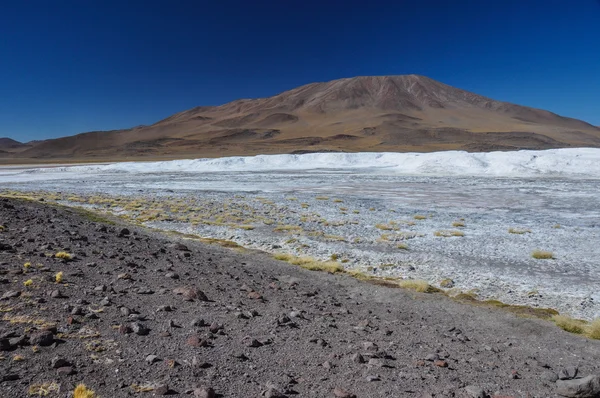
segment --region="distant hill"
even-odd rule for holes
[[[10,138],[6,137],[2,137],[1,139],[0,137],[0,150],[5,151],[9,151],[15,149],[19,149],[25,147],[26,145],[20,142]]]
[[[197,107],[171,116],[152,125],[112,131],[92,132],[40,142],[21,152],[7,156],[43,159],[93,159],[210,157],[270,153],[300,153],[316,151],[420,151],[455,150],[479,151],[573,147],[600,147],[600,128],[579,120],[561,116],[547,111],[494,100],[417,75],[357,77],[305,85],[269,98],[239,100],[219,106]]]

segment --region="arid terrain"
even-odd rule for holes
[[[362,282],[347,275],[311,271],[276,260],[264,253],[247,251],[217,240],[231,249],[98,218],[93,214],[32,201],[1,199],[0,270],[2,320],[0,324],[0,396],[10,398],[43,395],[64,398],[81,381],[101,397],[176,395],[202,397],[272,397],[295,396],[318,397],[382,397],[386,396],[443,397],[498,397],[597,396],[600,383],[594,375],[599,373],[600,343],[562,331],[549,321],[524,317],[498,309],[460,303],[437,293],[428,294]]]
[[[90,162],[135,159],[167,159],[286,153],[341,151],[350,152],[364,151],[423,152],[446,150],[480,151],[577,147],[600,147],[600,129],[582,121],[560,116],[550,112],[498,101],[452,87],[420,75],[400,75],[350,78],[306,85],[269,98],[239,100],[219,106],[197,107],[174,115],[151,125],[120,130],[91,132],[62,138],[23,144],[7,139],[0,141],[0,160],[4,163],[78,161]]]

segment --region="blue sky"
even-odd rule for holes
[[[172,114],[198,105],[218,105],[235,99],[270,96],[306,83],[363,75],[422,74],[451,85],[497,99],[545,109],[600,125],[600,0],[520,0],[322,1],[136,1],[31,0],[4,2],[0,15],[0,135],[24,141],[69,135],[87,131],[117,129],[155,122]]]

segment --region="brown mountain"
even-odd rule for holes
[[[27,146],[27,145],[13,139],[7,137],[4,137],[0,138],[0,150],[5,151],[12,151],[21,149]]]
[[[582,121],[557,115],[551,112],[498,101],[449,86],[423,76],[402,75],[392,76],[358,77],[305,85],[269,98],[239,100],[219,106],[194,108],[174,115],[152,125],[113,131],[93,132],[41,142],[14,156],[42,159],[111,159],[135,157],[167,158],[224,156],[315,151],[427,151],[457,149],[476,151],[520,149],[540,149],[579,146],[600,147],[600,129]]]

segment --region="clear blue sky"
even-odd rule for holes
[[[445,83],[500,100],[542,108],[600,125],[600,0],[447,0],[379,1],[375,0],[235,1],[136,1],[27,0],[3,2],[0,12],[0,135],[24,141],[69,135],[85,131],[116,129],[151,123],[182,110],[201,105],[217,105],[240,98],[266,97],[306,83],[363,75],[422,74]]]

